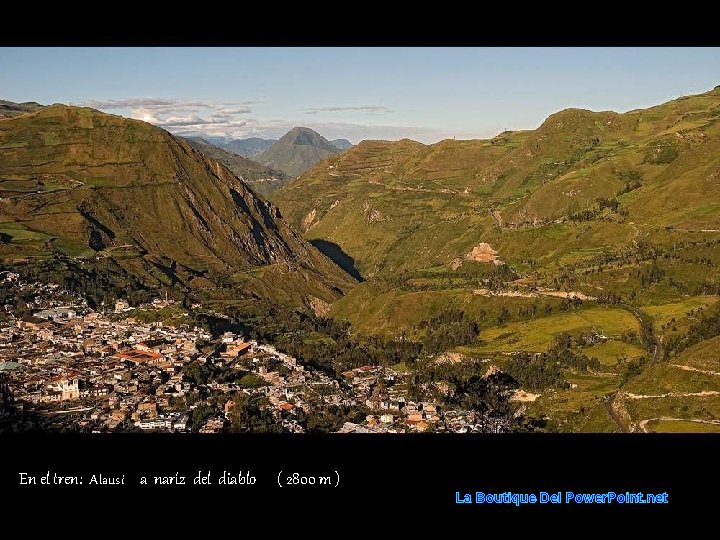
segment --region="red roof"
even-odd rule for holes
[[[160,354],[150,351],[144,351],[133,349],[131,350],[123,351],[116,354],[115,357],[123,360],[127,360],[136,363],[147,363],[156,361],[164,357]]]

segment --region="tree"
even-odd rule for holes
[[[228,415],[231,422],[231,431],[236,432],[250,432],[259,433],[282,432],[282,425],[274,418],[266,399],[262,396],[241,394],[237,393],[232,395],[232,400],[235,404]]]
[[[207,421],[209,419],[215,416],[218,412],[216,408],[207,404],[201,404],[191,410],[190,421],[190,430],[193,432],[198,432]]]

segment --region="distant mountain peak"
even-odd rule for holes
[[[340,149],[312,129],[305,127],[294,127],[269,148],[256,157],[259,162],[276,170],[280,170],[292,177],[297,177],[320,161],[334,154],[340,153]]]
[[[37,110],[43,107],[42,105],[36,102],[29,102],[17,103],[10,101],[0,99],[0,118],[12,117]]]
[[[337,149],[332,143],[310,128],[302,127],[294,127],[277,142],[282,142],[297,145],[305,145],[328,148],[328,150]]]
[[[346,150],[352,147],[353,145],[349,140],[345,139],[336,139],[331,141],[330,141],[335,147],[342,151]]]

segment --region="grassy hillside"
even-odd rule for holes
[[[712,199],[718,185],[720,162],[720,89],[705,94],[683,98],[651,109],[620,114],[569,109],[550,116],[536,131],[506,132],[490,140],[446,141],[428,146],[406,140],[397,142],[365,141],[340,155],[325,160],[273,197],[291,223],[304,230],[308,239],[320,238],[337,244],[354,259],[364,276],[444,265],[470,251],[479,241],[490,243],[504,261],[517,266],[534,259],[546,266],[593,255],[593,250],[622,249],[640,240],[667,243],[666,227],[684,231],[720,229],[720,202]]]
[[[233,296],[267,296],[297,303],[308,303],[312,297],[328,303],[354,283],[283,221],[277,208],[256,196],[243,182],[216,161],[205,158],[186,143],[149,124],[78,107],[50,106],[31,114],[0,120],[0,256],[5,263],[21,263],[51,257],[88,258],[88,262],[119,267],[150,287],[164,286],[212,291],[221,288]]]
[[[586,431],[715,429],[685,399],[710,404],[715,395],[686,396],[694,392],[714,391],[713,375],[668,365],[667,352],[695,332],[693,324],[718,302],[720,289],[720,87],[704,94],[682,98],[651,108],[622,114],[569,109],[553,114],[535,130],[503,133],[490,140],[449,141],[427,146],[413,141],[365,141],[339,155],[328,158],[272,196],[288,220],[303,231],[305,238],[352,263],[364,281],[332,306],[331,315],[350,322],[354,331],[422,339],[425,331],[420,323],[448,309],[460,310],[481,328],[475,341],[454,348],[454,352],[516,371],[512,359],[549,352],[561,336],[571,335],[570,349],[599,361],[588,369],[562,368],[563,385],[541,388],[536,399],[523,405],[529,415],[545,419],[552,429]],[[682,393],[658,398],[627,398],[644,387],[643,392]],[[676,409],[688,405],[692,416]]]
[[[689,431],[720,431],[720,336],[704,341],[688,349],[668,362],[651,366],[624,386],[621,398],[624,406],[628,412],[628,419],[631,430],[646,432],[651,431],[666,432]]]

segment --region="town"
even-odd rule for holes
[[[0,272],[0,286],[32,300],[25,304],[30,315],[16,317],[10,304],[5,305],[0,316],[0,430],[42,429],[98,433],[120,431],[217,433],[235,431],[265,431],[284,432],[331,431],[344,433],[469,432],[488,430],[488,419],[473,411],[450,410],[435,402],[410,400],[408,374],[381,366],[363,366],[335,376],[300,364],[297,360],[273,347],[230,331],[213,336],[208,329],[181,322],[191,314],[172,300],[159,298],[135,308],[122,299],[94,311],[84,300],[61,289],[58,285],[24,281],[14,272]],[[489,430],[497,432],[505,430],[501,421],[494,421]],[[169,314],[180,323],[169,322],[162,316]]]

